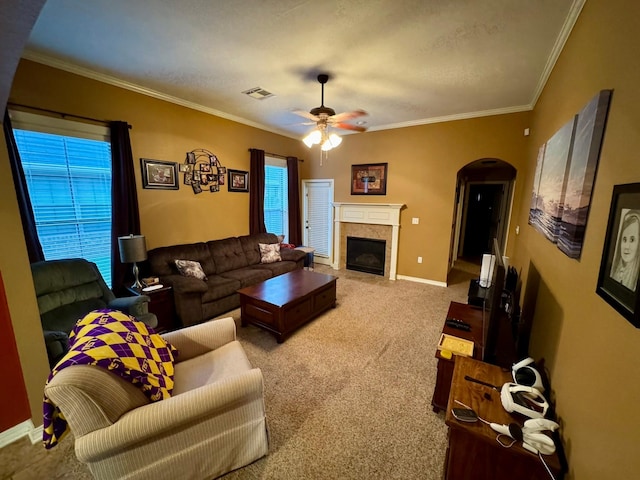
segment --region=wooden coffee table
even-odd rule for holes
[[[278,343],[282,343],[293,331],[328,309],[336,306],[336,283],[337,277],[330,275],[299,269],[270,279],[259,284],[238,290],[241,304],[241,323],[243,327],[250,323],[266,330],[275,335]]]

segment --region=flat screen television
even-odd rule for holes
[[[512,345],[505,345],[505,334],[508,334],[509,321],[502,307],[502,297],[505,285],[506,270],[501,249],[495,237],[492,244],[492,259],[494,263],[491,276],[491,282],[488,295],[485,298],[483,309],[484,346],[483,361],[488,363],[501,365],[507,367],[511,365],[502,365],[507,362],[506,358],[511,356],[511,349],[515,347],[511,341],[506,341]]]

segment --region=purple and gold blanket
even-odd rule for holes
[[[60,371],[68,366],[79,365],[94,365],[108,370],[139,387],[152,402],[169,398],[173,390],[174,358],[177,354],[177,350],[149,327],[134,318],[119,311],[106,309],[93,311],[77,322],[69,337],[70,350],[53,369],[49,376],[47,383]],[[43,406],[43,419],[44,423],[43,440],[45,448],[53,448],[68,431],[68,426],[63,414],[45,395]]]

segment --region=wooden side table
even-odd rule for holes
[[[158,324],[155,330],[159,333],[175,330],[178,326],[176,319],[176,315],[172,287],[170,286],[163,286],[162,288],[150,291],[144,291],[131,287],[126,289],[135,295],[147,295],[150,299],[148,307],[150,312],[155,314],[158,320]]]
[[[447,315],[447,319],[456,319],[461,320],[467,323],[471,326],[471,330],[467,331],[453,328],[446,325],[443,326],[443,333],[459,337],[474,342],[474,358],[481,359],[483,355],[483,326],[482,309],[471,305],[455,302],[451,302]],[[432,399],[432,405],[434,413],[446,409],[452,380],[456,355],[451,358],[446,358],[442,357],[439,350],[436,350],[435,357],[438,359],[436,383]]]
[[[498,433],[479,420],[474,423],[465,423],[454,418],[451,412],[452,408],[464,408],[454,401],[457,400],[472,408],[482,418],[490,422],[501,424],[517,423],[522,426],[527,417],[512,415],[502,407],[500,392],[488,387],[465,380],[466,375],[493,385],[501,385],[512,380],[510,374],[499,367],[466,357],[457,357],[445,419],[445,423],[449,426],[449,442],[445,463],[445,480],[504,480],[510,479],[529,480],[537,480],[550,478],[539,457],[523,448],[521,441],[508,448],[499,445],[496,439]],[[542,456],[556,479],[562,478],[562,469],[558,453]]]

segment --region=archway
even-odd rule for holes
[[[506,244],[508,223],[512,201],[513,189],[517,171],[513,166],[502,160],[494,158],[483,158],[471,162],[459,170],[457,177],[456,194],[456,206],[454,210],[453,226],[451,239],[449,268],[452,268],[456,260],[461,259],[476,266],[481,264],[482,254],[491,252],[492,239],[496,237],[504,253]]]

